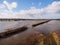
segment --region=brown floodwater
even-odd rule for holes
[[[49,22],[42,25],[37,26],[36,29],[41,32],[45,34],[51,33],[56,30],[60,30],[60,21],[56,20],[53,20]]]
[[[39,36],[39,33],[42,35],[44,34],[46,35],[53,32],[53,31],[55,31],[55,30],[60,30],[60,21],[59,20],[51,20],[51,21],[49,21],[48,23],[45,23],[45,24],[39,25],[33,28],[30,26],[28,27],[28,29],[25,31],[21,33],[16,34],[10,37],[0,40],[0,45],[21,45],[22,43],[23,45],[29,45],[30,44],[30,45],[33,45],[33,44],[31,44],[33,42],[32,39],[30,40],[30,39],[32,35],[35,35],[36,38],[36,33]],[[0,22],[0,32],[3,32],[6,31],[6,30],[3,29],[6,29],[8,27],[9,28],[19,27],[27,24],[28,25],[36,23],[36,22],[33,21],[17,21],[16,23],[14,20],[13,22],[9,22],[8,21],[7,22],[5,21],[5,22]],[[29,40],[26,40],[27,38],[30,37]],[[39,40],[38,37],[36,39]],[[33,38],[33,40],[35,40],[35,38]],[[42,33],[44,33],[42,34]],[[30,41],[31,41],[31,42]],[[23,44],[24,43],[24,44]]]
[[[14,28],[22,27],[22,26],[26,25],[26,26],[29,26],[29,29],[33,27],[31,25],[35,23],[38,23],[40,20],[39,21],[32,21],[31,19],[30,21],[0,21],[0,32],[4,32],[7,31],[6,29],[14,29]],[[47,33],[51,33],[52,31],[54,31],[54,30],[60,30],[60,21],[59,20],[53,20],[49,22],[42,25],[39,25],[34,28],[37,29],[37,30],[47,34]],[[45,21],[43,20],[43,21]],[[41,21],[42,22],[42,21]]]

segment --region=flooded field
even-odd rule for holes
[[[33,26],[33,24],[43,22],[47,20],[35,20],[37,21],[33,20],[23,20],[19,21],[0,21],[0,32],[8,31],[5,29],[8,29],[13,28],[11,29],[21,27],[25,25],[26,26],[30,26],[30,28],[32,24]]]
[[[8,31],[5,29],[12,29],[24,26],[25,24],[25,26],[29,26],[32,27],[32,25],[38,23],[46,21],[47,20],[40,20],[34,21],[36,20],[29,20],[31,21],[27,20],[23,21],[24,20],[20,21],[0,21],[0,32]],[[49,21],[49,22],[42,25],[39,25],[35,27],[36,29],[46,33],[53,31],[54,30],[59,30],[60,28],[59,29],[60,25],[60,21],[58,20],[53,20]],[[48,32],[46,32],[46,31],[47,31]]]
[[[0,33],[8,31],[10,31],[5,29],[12,29],[24,26],[24,25],[29,27],[28,28],[27,30],[20,33],[15,34],[7,38],[1,39],[0,41],[0,45],[40,45],[38,44],[42,45],[44,44],[42,43],[43,44],[39,43],[42,41],[43,43],[43,40],[46,36],[44,36],[52,33],[52,32],[56,30],[60,30],[60,20],[51,20],[48,22],[41,25],[35,26],[37,27],[32,27],[32,25],[40,22],[45,22],[47,20],[39,20],[37,21],[33,20],[35,21],[31,20],[30,21],[29,20],[25,21],[0,21]],[[41,39],[42,39],[42,40],[41,41]]]
[[[37,26],[36,29],[39,31],[43,32],[45,34],[51,33],[56,30],[60,30],[60,21],[58,20],[51,20],[51,21],[42,25]]]

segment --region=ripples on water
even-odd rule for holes
[[[34,24],[34,23],[38,21],[0,21],[0,32],[8,31],[5,29],[14,28],[20,27],[24,25]],[[37,26],[38,27],[35,27],[36,30],[41,32],[46,33],[44,34],[50,33],[55,30],[60,30],[60,21],[54,20],[51,21],[45,24]]]
[[[7,31],[4,29],[15,28],[19,27],[30,24],[32,23],[33,25],[34,21],[0,21],[0,32],[2,32]]]
[[[42,25],[37,26],[36,29],[39,31],[43,32],[45,34],[51,33],[56,30],[60,30],[60,21],[56,20],[53,20],[49,22]]]
[[[25,43],[25,45],[29,45],[28,43],[30,43],[31,44],[31,42],[30,41],[32,41],[33,42],[32,40],[29,41],[29,40],[26,40],[29,37],[29,39],[31,39],[31,35],[33,35],[33,34],[38,34],[40,32],[44,33],[45,34],[51,33],[52,31],[54,31],[54,30],[60,30],[60,21],[57,21],[57,20],[53,20],[49,22],[42,25],[40,25],[36,27],[35,28],[29,27],[28,30],[24,31],[24,32],[18,34],[16,34],[12,36],[4,39],[0,40],[0,45],[19,45]],[[19,27],[24,25],[28,25],[29,26],[29,24],[34,24],[34,23],[37,23],[33,21],[3,21],[2,22],[0,21],[0,32],[3,32],[6,31],[5,29],[7,29],[7,28],[16,28],[16,27]],[[34,37],[33,40],[34,40]],[[35,30],[37,30],[35,31]],[[37,38],[39,40],[38,38]],[[27,42],[29,42],[27,43]],[[27,41],[27,42],[26,41]],[[25,43],[26,42],[26,43]]]

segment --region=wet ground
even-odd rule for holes
[[[24,26],[25,25],[26,26],[30,26],[31,28],[31,25],[37,23],[47,21],[45,20],[36,20],[38,21],[32,20],[24,20],[26,21],[23,20],[21,21],[0,21],[0,32],[4,32],[8,30],[5,29],[12,29]]]
[[[51,33],[56,30],[60,30],[60,21],[58,20],[53,20],[49,22],[42,25],[37,26],[36,29],[41,32],[45,34]]]
[[[60,20],[52,20],[47,23],[41,25],[39,25],[33,28],[30,25],[34,24],[34,23],[38,23],[40,20],[39,21],[17,21],[16,23],[14,20],[13,22],[9,22],[8,21],[7,22],[5,21],[5,22],[0,22],[0,32],[3,32],[7,30],[3,30],[8,28],[14,28],[15,27],[16,28],[16,27],[19,27],[24,25],[28,25],[29,26],[27,30],[21,33],[19,33],[7,38],[0,40],[0,43],[1,45],[21,45],[22,44],[22,45],[34,45],[31,43],[34,42],[34,41],[36,39],[36,40],[42,40],[40,39],[41,36],[42,38],[45,37],[43,34],[47,35],[47,34],[52,33],[53,31],[55,31],[55,30],[60,30]],[[35,37],[32,36],[35,36]],[[42,34],[42,33],[44,33]],[[36,36],[36,35],[38,35]],[[35,37],[37,37],[35,38]],[[38,37],[39,36],[39,37]],[[36,43],[36,42],[35,43]]]
[[[29,20],[25,21],[0,21],[0,32],[4,32],[8,30],[5,29],[12,29],[24,26],[25,24],[25,26],[29,26],[29,30],[32,26],[30,25],[34,25],[33,24],[45,21],[47,20],[39,20],[37,21],[33,20],[27,21]],[[50,33],[55,30],[60,30],[60,21],[58,20],[53,20],[49,21],[49,22],[42,25],[39,25],[35,27],[38,31],[40,31],[44,33]]]

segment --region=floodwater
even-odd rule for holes
[[[31,25],[39,22],[43,22],[45,20],[33,21],[35,20],[31,21],[33,20],[27,21],[29,20],[25,21],[0,21],[0,32],[8,31],[6,30],[8,29],[12,29],[24,26],[25,25],[26,26],[30,26],[31,28]],[[44,33],[50,33],[55,30],[60,30],[60,21],[58,20],[53,20],[49,22],[42,25],[38,25],[37,27],[34,28],[38,31],[40,31]]]
[[[24,26],[25,25],[26,26],[30,26],[31,28],[31,25],[37,23],[45,21],[46,20],[41,20],[37,21],[31,20],[30,21],[28,20],[22,21],[24,20],[20,21],[0,21],[0,32],[4,32],[8,30],[6,29],[12,29]]]
[[[47,23],[40,25],[37,26],[33,28],[31,26],[25,31],[21,33],[13,35],[13,36],[0,40],[0,45],[22,45],[20,44],[27,45],[34,45],[32,44],[30,43],[33,42],[35,41],[32,41],[36,39],[33,37],[33,39],[31,39],[32,35],[37,34],[38,36],[39,32],[41,35],[41,33],[46,34],[51,33],[56,30],[60,30],[60,21],[58,20],[52,20]],[[40,22],[38,21],[15,21],[17,22],[13,21],[10,22],[6,21],[8,22],[5,21],[1,22],[0,23],[0,32],[4,32],[5,31],[7,31],[3,29],[10,28],[19,27],[24,25],[28,25],[28,26],[33,24],[37,22]],[[36,40],[39,40],[37,36]],[[28,40],[26,39],[29,38]],[[36,38],[36,35],[35,36]],[[2,30],[2,31],[1,31],[1,30]],[[31,42],[30,42],[30,41],[31,41]]]
[[[36,29],[44,34],[52,33],[52,32],[56,30],[60,30],[60,21],[58,20],[53,20],[49,22],[42,25],[37,26]]]

